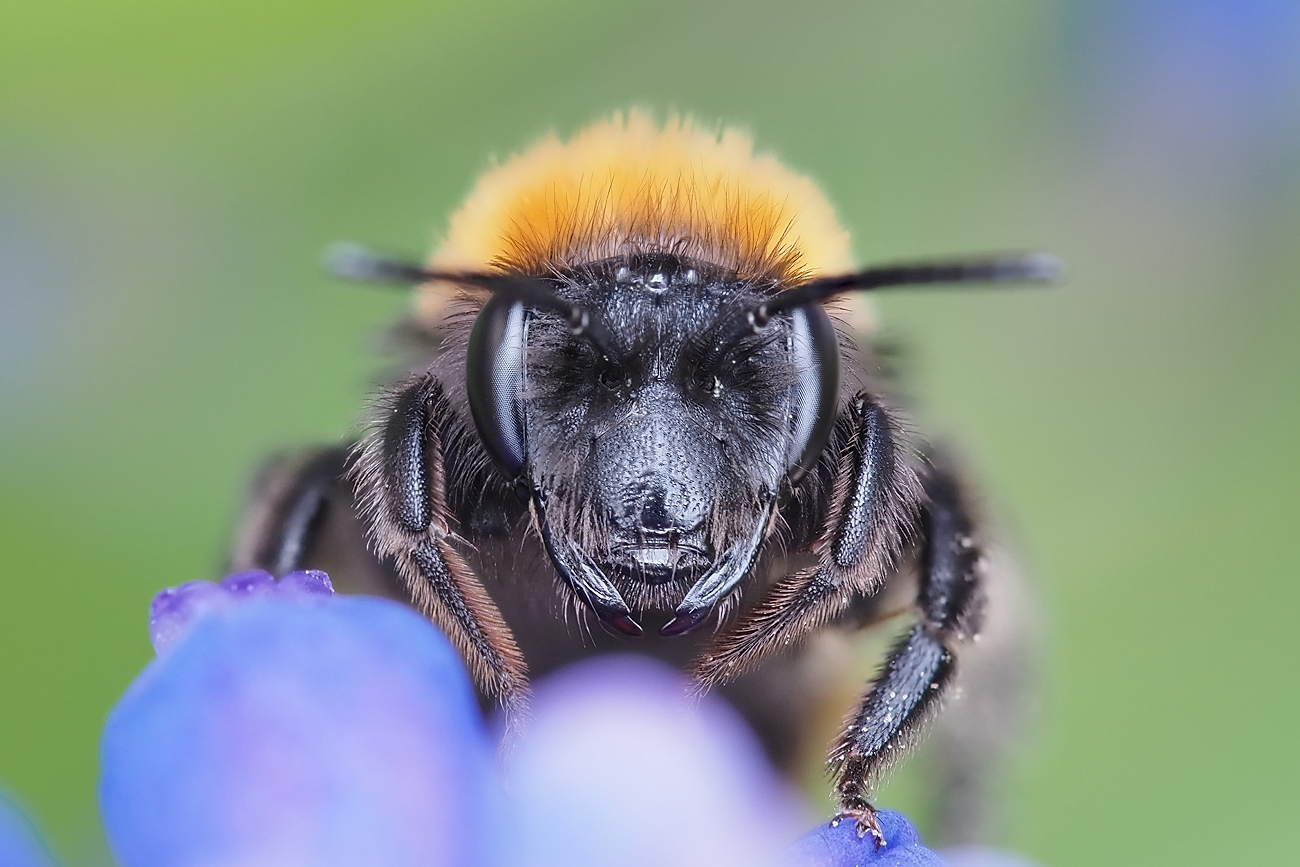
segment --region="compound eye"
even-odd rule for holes
[[[816,303],[791,310],[791,359],[795,369],[795,380],[790,396],[792,438],[787,457],[787,473],[793,483],[816,463],[825,446],[836,419],[840,381],[839,350],[837,334],[825,311]]]
[[[494,462],[512,478],[521,472],[525,464],[526,446],[522,402],[524,382],[524,346],[526,327],[526,315],[523,303],[497,295],[488,300],[479,313],[470,333],[466,369],[466,382],[469,405],[481,441]]]

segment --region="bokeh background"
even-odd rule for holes
[[[29,0],[0,4],[0,782],[30,809],[68,865],[107,862],[94,811],[97,735],[106,711],[148,657],[145,606],[158,587],[215,574],[251,468],[268,449],[345,436],[384,361],[370,350],[405,298],[331,282],[318,267],[320,249],[340,237],[421,253],[487,160],[633,103],[736,123],[825,186],[854,234],[862,261],[1007,247],[1052,249],[1070,263],[1070,281],[1060,291],[891,295],[878,301],[889,334],[909,345],[909,382],[925,425],[959,442],[987,483],[986,496],[1018,544],[1046,615],[1045,683],[1037,733],[1018,768],[1005,843],[1045,864],[1295,864],[1299,797],[1300,449],[1300,6],[1289,0],[1169,0],[952,3],[584,2],[352,0]]]

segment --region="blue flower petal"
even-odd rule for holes
[[[822,825],[806,835],[785,853],[781,861],[783,867],[893,867],[943,867],[944,863],[937,854],[923,846],[915,830],[901,814],[889,811],[882,811],[876,815],[887,845],[877,848],[873,836],[858,837],[855,822],[849,820]]]
[[[0,792],[0,864],[4,867],[55,867],[56,863],[44,845],[34,827],[17,805],[2,792]]]
[[[510,830],[510,867],[581,867],[616,864],[624,867],[690,865],[751,867],[769,862],[809,825],[796,797],[771,768],[753,735],[733,711],[715,698],[697,704],[688,697],[688,684],[679,673],[644,658],[615,657],[595,660],[567,668],[539,685],[534,703],[535,715],[511,753],[507,777],[513,797],[512,815],[501,824]]]
[[[163,867],[167,865],[275,865],[279,867],[333,867],[337,865],[481,865],[486,859],[485,820],[494,801],[492,757],[471,687],[453,647],[426,621],[404,606],[378,599],[317,597],[310,605],[270,592],[206,614],[166,653],[147,667],[110,715],[102,739],[99,796],[107,837],[122,867]]]

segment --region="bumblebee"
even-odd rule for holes
[[[347,276],[416,285],[415,303],[403,327],[417,359],[372,400],[368,432],[356,442],[274,462],[258,483],[232,559],[238,568],[327,568],[344,588],[398,595],[430,617],[458,647],[481,693],[516,720],[526,711],[529,678],[588,655],[634,648],[686,670],[700,690],[721,689],[752,721],[775,757],[788,764],[807,722],[818,669],[811,635],[853,633],[893,613],[905,580],[904,605],[916,615],[846,722],[830,756],[838,812],[879,837],[870,792],[948,693],[962,651],[980,628],[987,567],[968,493],[950,461],[908,431],[869,335],[853,333],[834,306],[847,294],[898,286],[1055,279],[1059,265],[1044,255],[1000,256],[853,269],[848,236],[815,183],[756,151],[745,134],[632,113],[595,124],[566,141],[551,137],[486,172],[451,219],[445,238],[423,265],[394,261],[352,247],[335,251],[334,268]]]

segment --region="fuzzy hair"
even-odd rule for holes
[[[461,208],[452,216],[446,237],[430,261],[432,267],[449,270],[497,268],[541,274],[625,254],[664,252],[715,264],[746,278],[786,284],[820,274],[847,272],[852,266],[848,233],[841,227],[830,204],[814,182],[782,165],[774,156],[755,153],[750,136],[735,129],[704,126],[688,118],[673,118],[660,126],[645,112],[634,111],[592,124],[565,142],[551,134],[482,175]],[[444,302],[443,288],[428,285],[421,293],[415,315],[427,326],[436,326]]]

